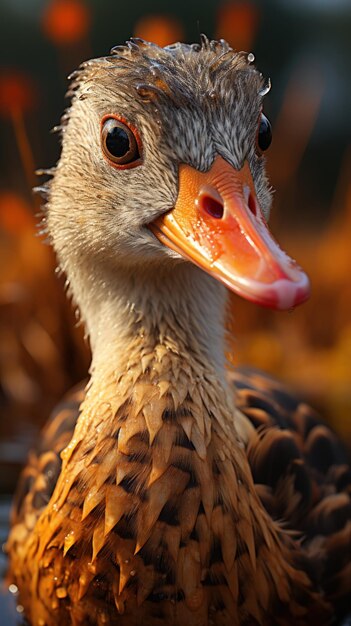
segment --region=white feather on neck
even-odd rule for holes
[[[69,273],[71,290],[80,309],[91,344],[93,356],[91,371],[93,376],[98,374],[101,367],[105,372],[107,364],[116,372],[125,361],[126,352],[138,335],[140,346],[155,343],[164,343],[182,358],[186,359],[190,356],[209,367],[223,383],[225,376],[225,318],[226,290],[216,281],[194,266],[187,263],[169,263],[165,266],[155,265],[143,267],[137,265],[134,269],[119,267],[108,273],[103,267],[89,267],[89,263],[75,265]]]

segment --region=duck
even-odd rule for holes
[[[71,392],[55,410],[44,429],[36,451],[31,452],[16,493],[7,548],[10,578],[17,587],[27,620],[33,626],[182,626],[186,621],[193,626],[273,626],[338,624],[349,608],[351,585],[351,473],[341,441],[310,407],[264,373],[227,366],[225,320],[228,289],[256,304],[279,310],[290,310],[309,298],[308,276],[279,246],[268,229],[272,192],[265,170],[265,155],[272,138],[271,126],[263,111],[263,100],[271,85],[254,66],[254,55],[235,51],[223,40],[210,40],[203,35],[199,44],[176,43],[162,48],[138,38],[112,49],[110,55],[85,62],[72,74],[69,92],[71,103],[62,120],[62,154],[44,189],[46,197],[42,227],[53,246],[70,295],[81,316],[93,352],[88,381]]]

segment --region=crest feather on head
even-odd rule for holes
[[[69,75],[72,80],[67,96],[73,96],[84,82],[84,92],[89,90],[92,81],[98,80],[99,83],[111,87],[111,77],[118,78],[118,84],[123,87],[123,77],[127,80],[128,88],[134,87],[140,97],[145,100],[169,98],[174,106],[185,106],[194,95],[201,98],[208,97],[216,98],[224,95],[226,91],[233,89],[233,82],[240,81],[241,76],[255,87],[258,94],[265,91],[265,80],[252,64],[254,58],[252,53],[234,51],[225,40],[210,40],[202,34],[200,44],[175,43],[162,48],[153,43],[137,38],[133,38],[125,44],[116,46],[111,49],[111,55],[90,60],[83,63],[78,70]],[[85,96],[80,92],[80,98]]]

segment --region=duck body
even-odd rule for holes
[[[83,394],[77,391],[47,424],[40,452],[32,455],[19,487],[8,545],[13,577],[28,619],[33,626],[79,625],[154,626],[180,626],[186,620],[194,626],[328,624],[346,609],[349,584],[347,551],[350,547],[350,485],[342,450],[330,431],[279,389],[271,390],[269,411],[265,381],[258,392],[253,389],[254,378],[227,372],[225,358],[225,287],[206,273],[180,258],[174,240],[165,253],[161,238],[173,236],[161,220],[164,212],[177,205],[177,171],[165,156],[171,153],[192,170],[179,169],[179,185],[196,170],[201,192],[199,203],[208,206],[213,217],[226,193],[223,162],[217,173],[218,157],[236,161],[227,148],[208,147],[197,152],[189,136],[200,142],[205,121],[189,103],[181,82],[173,90],[166,55],[186,66],[188,56],[204,53],[202,73],[210,60],[214,69],[226,60],[231,64],[251,78],[245,63],[223,42],[203,41],[202,49],[180,46],[164,50],[139,41],[117,52],[116,69],[110,58],[94,61],[84,68],[64,135],[63,153],[50,186],[48,229],[89,333],[93,354],[90,380]],[[305,284],[298,271],[282,270],[271,288],[271,268],[263,280],[269,289],[248,285],[279,305],[301,297]],[[113,149],[121,131],[135,157],[131,170],[121,163],[118,143],[117,162],[106,164],[90,147],[101,145],[94,119],[101,120],[103,146]],[[251,155],[260,204],[268,210],[269,201],[261,162]],[[183,128],[184,137],[178,144],[161,110],[165,93],[178,131]],[[326,478],[313,460],[321,440],[328,454]],[[253,190],[246,193],[259,231],[263,229]],[[142,99],[133,115],[130,82]],[[131,136],[134,126],[143,127],[143,146]],[[118,95],[111,93],[111,72],[117,72]],[[254,184],[246,173],[240,192]],[[104,125],[118,116],[117,132]],[[145,71],[153,75],[152,84],[145,83]],[[225,118],[218,127],[217,140],[226,124]],[[142,221],[142,229],[134,227],[133,219]],[[193,59],[189,69],[200,74]],[[196,120],[187,136],[188,120]],[[210,168],[212,179],[200,177]],[[199,251],[196,265],[204,263]],[[285,398],[289,409],[278,405]],[[277,253],[283,267],[287,260]]]

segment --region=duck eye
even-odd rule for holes
[[[101,134],[101,141],[104,154],[111,163],[117,166],[131,167],[139,164],[140,160],[140,156],[137,138],[129,126],[125,123],[113,117],[109,117],[102,121]]]
[[[272,139],[272,130],[271,125],[269,121],[266,116],[262,113],[260,117],[258,128],[257,141],[258,147],[261,152],[267,150],[271,143]]]

